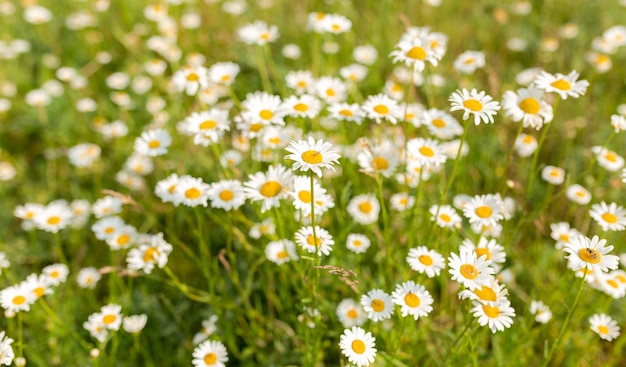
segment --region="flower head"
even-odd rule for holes
[[[468,91],[465,89],[455,91],[450,97],[449,100],[452,106],[450,111],[455,111],[459,110],[464,111],[463,120],[467,120],[472,114],[474,117],[474,121],[475,125],[479,125],[481,121],[485,123],[494,123],[494,117],[501,108],[497,101],[493,101],[492,97],[488,95],[483,91],[479,92],[475,89]]]
[[[350,329],[345,329],[343,334],[341,335],[339,344],[342,354],[348,358],[349,362],[354,364],[358,367],[364,367],[374,362],[376,356],[375,339],[370,332],[365,333],[365,330],[357,326],[354,326]]]
[[[611,246],[605,246],[607,241],[596,236],[591,239],[585,236],[581,235],[572,239],[565,245],[564,250],[568,255],[566,257],[570,262],[570,266],[575,270],[585,268],[592,271],[606,272],[609,269],[615,269],[618,267],[619,257],[607,254],[615,247]]]
[[[570,96],[576,98],[582,95],[584,95],[589,85],[589,82],[585,80],[577,80],[579,76],[578,71],[573,71],[566,75],[556,73],[555,75],[542,71],[536,78],[534,82],[537,88],[541,89],[547,92],[556,92],[562,99],[566,99]]]
[[[307,142],[303,140],[297,141],[291,141],[286,150],[291,153],[284,157],[294,161],[293,168],[295,170],[306,171],[311,170],[320,177],[322,177],[322,173],[321,168],[325,168],[334,169],[333,164],[338,163],[338,160],[341,156],[335,151],[331,150],[332,145],[331,144],[320,139],[316,141],[313,137],[309,137]]]
[[[620,329],[616,321],[606,314],[602,313],[603,314],[595,314],[589,318],[590,327],[592,331],[599,335],[601,339],[611,341],[616,338],[620,336]]]

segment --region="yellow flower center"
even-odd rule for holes
[[[417,60],[425,60],[426,58],[426,53],[425,51],[422,47],[416,46],[410,49],[406,54],[407,57]]]
[[[313,238],[315,237],[313,235],[309,235],[306,241],[308,245],[313,247],[317,247],[321,245],[321,239],[318,237]]]
[[[577,191],[575,194],[576,196],[581,198],[586,196],[586,193],[582,191]]]
[[[104,324],[108,325],[109,324],[113,323],[117,319],[116,315],[110,314],[106,315],[105,315],[102,320]]]
[[[474,63],[475,61],[475,59],[473,58],[469,58],[463,61],[463,63],[467,65],[470,65]]]
[[[307,105],[303,103],[299,103],[294,106],[294,110],[301,112],[305,112],[309,109]]]
[[[427,146],[423,146],[419,148],[419,152],[424,156],[429,157],[433,157],[435,154],[433,150],[429,147]]]
[[[253,132],[259,132],[264,126],[263,124],[259,123],[255,123],[250,125],[250,131]]]
[[[222,190],[219,195],[219,198],[224,201],[229,201],[233,199],[234,198],[234,194],[231,190],[225,189],[226,190]]]
[[[386,106],[381,104],[379,104],[375,106],[374,107],[373,109],[376,113],[384,115],[389,113],[389,108]]]
[[[372,162],[372,166],[374,169],[375,170],[384,170],[388,168],[389,167],[389,163],[388,162],[385,158],[381,157],[375,157]]]
[[[611,213],[605,213],[603,214],[602,214],[601,218],[608,223],[613,224],[617,222],[618,220],[617,216]]]
[[[477,208],[476,208],[475,212],[477,216],[484,219],[490,217],[492,213],[493,212],[491,207],[487,206],[481,206]]]
[[[484,313],[490,318],[498,318],[501,312],[497,306],[491,307],[493,306],[484,305],[483,308]]]
[[[118,237],[117,242],[120,247],[126,245],[130,240],[130,236],[126,234],[123,234]]]
[[[360,211],[367,214],[368,213],[370,213],[372,209],[372,205],[368,202],[364,202],[360,204],[359,205],[358,207]]]
[[[288,257],[288,253],[287,252],[283,250],[283,251],[278,252],[276,256],[277,256],[277,258],[282,260],[287,258]]]
[[[566,91],[571,89],[571,84],[567,81],[563,79],[559,79],[549,84],[552,86],[560,90]]]
[[[270,36],[266,31],[264,34],[263,32],[260,36],[261,39],[266,41],[269,40]]]
[[[362,341],[358,339],[356,339],[351,343],[351,347],[354,352],[358,354],[362,354],[365,352],[366,348],[365,343]]]
[[[266,109],[259,111],[259,115],[262,119],[266,120],[270,120],[273,116],[274,115],[272,111]]]
[[[526,135],[523,139],[523,143],[527,144],[531,144],[535,140],[532,136],[528,135]]]
[[[418,307],[420,304],[420,298],[416,295],[413,293],[409,293],[405,295],[404,300],[405,304],[410,307],[413,308]]]
[[[385,309],[385,305],[383,301],[379,299],[373,299],[371,303],[371,308],[376,312],[381,312]]]
[[[358,313],[355,309],[351,309],[347,312],[347,316],[351,319],[356,319],[358,317]]]
[[[446,214],[442,214],[439,216],[441,220],[445,222],[449,222],[451,221],[451,217],[448,215]]]
[[[336,95],[335,91],[331,88],[328,88],[326,91],[326,95],[330,97],[332,97]]]
[[[214,364],[217,360],[217,358],[216,354],[211,352],[205,355],[204,360],[205,364],[210,365]]]
[[[470,264],[463,264],[460,268],[460,272],[462,276],[468,279],[475,279],[479,274],[478,269],[472,265]]]
[[[206,120],[201,123],[199,127],[202,130],[207,130],[212,129],[217,126],[217,122],[213,120]]]
[[[302,202],[306,203],[310,203],[311,201],[311,196],[310,191],[302,190],[298,192],[298,197]]]
[[[552,177],[558,177],[560,176],[560,172],[557,170],[551,170],[549,174]]]
[[[353,116],[353,115],[352,111],[347,109],[344,109],[340,111],[339,110],[339,114],[346,117],[350,117]]]
[[[150,263],[148,262],[154,262],[157,255],[158,257],[159,253],[159,252],[157,248],[155,247],[149,247],[145,252],[143,258],[144,262]]]
[[[337,24],[332,24],[331,28],[335,31],[340,31],[341,29],[341,27]]]
[[[306,82],[301,80],[302,81],[298,81],[297,84],[298,87],[303,88],[307,87],[307,83]]]
[[[47,219],[47,223],[51,225],[55,225],[59,223],[60,221],[60,217],[56,216],[52,216]]]
[[[536,114],[538,113],[540,109],[540,105],[538,101],[534,98],[529,97],[522,100],[519,104],[519,108],[523,111],[528,114]]]
[[[440,119],[433,119],[431,122],[433,126],[437,127],[438,128],[442,128],[446,126],[446,124],[444,120]]]
[[[482,111],[483,110],[483,106],[481,102],[475,99],[468,99],[463,102],[463,106],[468,109],[474,112]]]
[[[479,258],[484,255],[486,255],[486,260],[489,260],[491,257],[490,251],[486,248],[482,247],[480,248],[476,248],[475,251],[476,253],[478,258]]]
[[[322,162],[323,161],[323,157],[321,153],[321,152],[313,150],[309,150],[302,153],[301,157],[304,162],[311,164],[318,164]]]
[[[105,234],[110,234],[114,232],[114,228],[112,227],[108,227],[104,230]]]
[[[419,262],[423,264],[423,265],[430,266],[433,264],[433,258],[428,255],[420,255],[418,258]]]
[[[53,271],[48,275],[52,278],[56,278],[60,275],[58,271]]]
[[[487,286],[482,286],[479,290],[478,288],[474,290],[474,294],[479,297],[480,300],[486,301],[495,302],[497,298],[495,291],[491,288]]]
[[[588,263],[595,264],[599,263],[601,260],[602,255],[596,250],[591,248],[583,248],[578,251],[578,254],[580,258],[580,259]]]
[[[356,240],[353,242],[353,246],[358,247],[362,246],[362,242],[360,240]]]
[[[606,281],[606,285],[607,284],[612,288],[616,289],[618,288],[618,284],[615,280],[611,279],[610,279]]]
[[[275,181],[266,181],[261,187],[259,191],[262,195],[269,198],[277,196],[282,190],[282,185],[279,183]]]
[[[186,198],[191,199],[191,200],[196,199],[201,196],[201,191],[196,188],[191,188],[187,190],[186,190],[184,194]]]
[[[12,303],[15,305],[21,305],[25,303],[26,302],[26,298],[24,296],[18,295],[13,298]]]
[[[33,291],[37,297],[40,297],[44,295],[45,289],[42,287],[38,287],[33,290]]]
[[[197,73],[192,72],[188,74],[186,78],[188,80],[186,81],[194,82],[199,80],[200,79]]]
[[[614,163],[617,161],[617,157],[615,153],[611,152],[607,152],[604,157],[606,160],[611,162]]]
[[[148,143],[148,147],[152,149],[158,148],[161,144],[160,145],[160,141],[156,140],[152,140]]]

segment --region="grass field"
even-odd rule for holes
[[[0,0],[0,307],[0,365],[65,366],[613,366],[626,366],[626,339],[619,334],[626,321],[626,208],[626,132],[626,1],[562,1],[342,1],[232,0],[92,1]]]

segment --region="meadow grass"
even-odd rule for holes
[[[0,337],[0,364],[111,366],[214,366],[237,366],[448,366],[483,365],[618,366],[626,364],[624,337],[613,335],[609,319],[590,324],[591,316],[604,313],[623,328],[626,273],[616,268],[626,266],[623,158],[626,126],[625,1],[440,1],[283,1],[149,1],[39,2],[51,16],[31,1],[0,1],[0,185],[1,281],[0,302],[5,310],[0,327],[13,344]],[[532,101],[554,117],[539,119],[541,128],[525,127],[511,117],[503,95],[534,84],[543,93]],[[453,95],[474,89],[492,97],[499,107],[493,110],[493,123],[474,123],[474,112],[454,111]],[[559,80],[574,70],[580,73],[580,96],[561,97],[535,77],[542,70]],[[288,105],[300,93],[290,86],[286,76],[300,69],[312,74],[307,111]],[[414,27],[430,27],[408,38],[426,41],[427,62],[401,61],[408,53],[398,41]],[[433,131],[433,108],[459,123],[456,133],[443,138]],[[484,65],[466,74],[454,66],[458,56],[469,50],[482,52]],[[220,61],[236,63],[226,77],[193,90]],[[418,270],[422,245],[432,262],[439,254],[444,266],[433,274]],[[387,316],[372,317],[371,290],[385,291]],[[359,124],[331,110],[343,101],[352,104]],[[133,333],[124,316],[147,314],[146,326]],[[457,257],[480,272],[477,284],[454,264]],[[539,146],[526,154],[514,143],[522,132]],[[240,30],[260,19],[279,31],[251,29],[246,35]],[[370,62],[352,52],[367,44],[377,51]],[[588,201],[566,192],[573,183],[587,189]],[[430,218],[444,215],[457,224],[447,228]],[[531,311],[532,301],[542,301],[550,310]],[[324,77],[338,78],[323,89]],[[335,153],[342,157],[316,162]],[[570,269],[587,265],[592,272]]]

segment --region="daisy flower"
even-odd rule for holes
[[[259,239],[263,236],[267,236],[269,237],[275,234],[276,227],[272,219],[273,218],[266,218],[260,223],[256,223],[252,225],[249,232],[249,236],[254,239]]]
[[[424,111],[421,116],[421,124],[426,126],[432,135],[440,139],[447,140],[463,134],[463,128],[461,125],[453,116],[442,110],[431,108],[431,109]]]
[[[348,234],[346,241],[346,247],[351,251],[355,253],[363,253],[367,251],[371,244],[371,242],[367,236],[360,234],[350,233],[352,234]]]
[[[122,319],[121,306],[116,304],[108,304],[103,306],[98,314],[98,316],[104,327],[105,328],[111,330],[118,330],[122,323]]]
[[[500,245],[493,239],[488,240],[487,238],[481,237],[479,241],[478,245],[468,239],[464,240],[461,245],[461,249],[465,249],[476,252],[477,257],[486,256],[486,260],[491,261],[491,265],[496,271],[499,270],[499,265],[503,265],[506,260],[506,254],[504,251],[504,247]]]
[[[506,299],[508,292],[504,284],[500,284],[498,280],[494,277],[491,277],[488,283],[480,287],[478,287],[473,290],[466,289],[459,292],[459,299],[466,299],[468,298],[473,301],[477,301],[482,304],[491,305],[497,304]]]
[[[291,240],[282,239],[284,240],[272,241],[268,243],[265,249],[265,253],[268,260],[278,265],[281,265],[285,263],[293,260],[294,261],[298,260],[298,256],[296,250],[295,244]]]
[[[193,207],[200,205],[207,207],[208,203],[209,195],[208,193],[210,186],[203,181],[202,178],[198,178],[186,175],[180,177],[174,189],[174,193],[176,197],[174,200],[175,203],[181,203],[186,206]]]
[[[528,88],[521,88],[516,91],[518,92],[508,91],[503,94],[502,106],[506,115],[512,118],[516,122],[522,121],[524,127],[530,127],[539,130],[543,125],[552,121],[553,117],[553,109],[548,103],[543,100],[543,96],[544,92],[540,89],[530,87]]]
[[[245,195],[243,185],[237,180],[223,180],[210,184],[206,194],[211,202],[211,208],[221,208],[227,211],[239,209],[245,202]]]
[[[577,184],[573,184],[568,187],[566,191],[566,196],[569,200],[581,205],[586,205],[591,201],[592,197],[590,192],[582,186]]]
[[[536,138],[530,135],[522,133],[517,138],[514,144],[514,148],[518,155],[523,158],[528,157],[533,154],[538,147],[538,143]]]
[[[540,301],[532,300],[530,306],[530,310],[531,314],[535,315],[535,321],[544,324],[548,323],[552,318],[552,313],[549,307]]]
[[[463,214],[467,219],[468,217],[470,224],[477,223],[482,226],[494,226],[499,220],[503,219],[502,209],[503,211],[503,202],[499,195],[487,194],[488,195],[474,196],[469,203],[466,204],[463,209]]]
[[[615,299],[620,299],[626,295],[626,284],[620,280],[626,280],[626,273],[623,271],[618,269],[606,274],[601,273],[597,273],[593,275],[594,280],[593,285],[594,287],[599,289]]]
[[[452,280],[456,280],[471,290],[481,287],[486,284],[488,284],[495,271],[490,265],[491,261],[486,259],[486,255],[478,257],[476,252],[468,249],[460,248],[460,256],[452,252],[448,260],[449,272],[452,276]]]
[[[391,318],[394,310],[394,305],[392,297],[381,289],[374,289],[362,296],[360,302],[369,319],[375,322],[383,321]]]
[[[626,227],[626,211],[623,207],[619,206],[615,203],[610,203],[608,206],[606,202],[602,202],[599,204],[593,204],[589,213],[592,218],[602,227],[603,231],[623,231]]]
[[[387,178],[391,177],[399,164],[400,159],[397,148],[390,142],[384,141],[382,144],[371,145],[367,143],[360,144],[360,150],[356,157],[360,168],[360,172],[366,173],[374,175],[379,174]]]
[[[21,283],[3,289],[0,293],[0,306],[6,310],[11,311],[16,313],[22,311],[30,311],[30,305],[34,303],[37,299],[36,294],[25,283]]]
[[[562,168],[549,165],[546,165],[542,170],[541,176],[543,180],[553,185],[559,185],[563,183],[565,179],[565,172]]]
[[[68,159],[72,165],[81,168],[91,167],[94,163],[94,162],[100,158],[101,150],[100,146],[95,144],[85,143],[83,144],[79,144],[68,149],[67,154]]]
[[[14,358],[14,354],[13,350],[11,346],[14,340],[5,335],[5,331],[0,331],[0,365],[4,365],[9,366],[12,364]]]
[[[100,219],[92,225],[91,229],[94,233],[97,239],[105,241],[111,238],[120,231],[125,224],[123,220],[116,216],[111,216]]]
[[[320,98],[328,103],[337,103],[344,102],[347,96],[347,86],[341,79],[333,77],[327,76],[323,76],[318,79],[314,84],[313,89],[316,95]]]
[[[377,198],[371,194],[362,194],[352,198],[346,209],[354,221],[360,224],[366,225],[374,223],[378,220],[380,209],[380,205]]]
[[[435,40],[427,35],[422,36],[424,37],[415,37],[411,39],[401,39],[395,46],[393,51],[388,55],[391,56],[394,63],[403,63],[414,70],[419,72],[423,71],[426,65],[426,62],[430,62],[433,66],[437,66],[438,62],[441,58],[439,55],[430,48],[430,44]]]
[[[611,172],[614,172],[619,170],[623,167],[625,162],[623,157],[622,157],[613,151],[607,149],[600,146],[595,146],[591,148],[593,153],[594,153],[598,163],[601,167]]]
[[[102,277],[96,268],[92,267],[88,267],[82,269],[78,272],[76,280],[79,287],[82,288],[88,288],[93,289],[101,278]]]
[[[421,166],[427,165],[437,167],[444,163],[448,159],[438,142],[432,139],[414,138],[407,141],[406,148],[407,159],[410,161],[416,161]]]
[[[365,117],[365,112],[361,108],[359,104],[355,103],[351,104],[343,102],[336,103],[332,103],[326,108],[330,118],[340,121],[356,122],[359,126]]]
[[[187,95],[191,96],[195,95],[198,91],[208,87],[207,69],[201,66],[192,67],[190,66],[186,66],[175,72],[172,78],[173,86],[179,91],[184,91]]]
[[[343,355],[347,357],[350,363],[354,364],[358,367],[365,367],[374,362],[376,356],[375,339],[370,332],[365,333],[365,330],[357,326],[354,326],[350,329],[345,329],[340,338],[339,347]]]
[[[312,90],[315,84],[315,80],[312,72],[307,70],[297,70],[288,72],[285,78],[286,86],[291,89],[295,91],[296,95],[300,95],[309,91]]]
[[[619,337],[620,333],[620,329],[616,321],[606,314],[602,313],[603,314],[594,314],[589,318],[590,328],[604,340],[611,341]]]
[[[485,56],[483,52],[479,51],[465,51],[456,58],[453,64],[454,69],[464,74],[471,74],[476,70],[485,66]]]
[[[108,329],[104,327],[100,313],[94,313],[89,316],[86,322],[83,323],[83,327],[90,332],[91,336],[100,342],[104,342],[108,336]]]
[[[169,133],[164,129],[151,129],[143,132],[140,137],[136,138],[134,145],[134,151],[139,154],[152,157],[166,154],[172,142],[172,139]]]
[[[321,29],[326,32],[337,34],[344,33],[350,30],[352,26],[352,23],[349,19],[342,15],[336,14],[328,14],[321,19]]]
[[[510,302],[505,299],[499,303],[490,305],[483,304],[477,301],[472,302],[474,306],[470,311],[474,317],[478,318],[478,321],[481,326],[487,325],[490,329],[492,333],[496,333],[498,331],[503,331],[511,326],[513,322],[513,317],[515,317],[515,310],[510,306]]]
[[[402,212],[412,208],[415,203],[415,197],[411,196],[406,192],[394,193],[390,198],[390,202],[391,208],[399,212]]]
[[[419,247],[410,249],[406,258],[407,262],[412,269],[420,273],[425,273],[430,278],[432,278],[439,275],[442,269],[445,268],[445,259],[437,252],[424,246],[419,246]]]
[[[353,82],[351,83],[362,81],[366,76],[368,71],[367,67],[360,64],[352,64],[345,67],[343,67],[339,70],[339,74],[345,79],[349,82]]]
[[[547,92],[557,92],[562,99],[566,99],[570,96],[576,98],[585,94],[588,86],[589,86],[589,82],[585,80],[578,80],[579,74],[577,71],[573,71],[566,75],[556,73],[555,75],[542,71],[536,78],[534,82],[537,88],[541,89]]]
[[[443,228],[447,228],[451,229],[456,228],[461,225],[462,219],[453,207],[449,205],[444,205],[440,206],[434,205],[428,210],[431,215],[430,220],[435,221],[437,225]]]
[[[605,246],[607,241],[596,236],[591,239],[583,235],[571,238],[569,243],[565,245],[564,250],[568,255],[565,257],[568,259],[573,270],[577,270],[583,268],[596,272],[606,272],[610,269],[615,269],[618,267],[619,257],[614,255],[607,254],[613,250],[614,246]]]
[[[69,268],[65,264],[57,263],[59,264],[54,264],[46,266],[42,270],[42,276],[45,276],[49,281],[51,285],[57,286],[65,282],[69,273]]]
[[[285,150],[292,154],[285,155],[285,159],[289,159],[294,161],[292,169],[294,170],[307,171],[311,170],[321,178],[322,174],[321,168],[328,168],[334,170],[333,164],[338,163],[338,159],[341,157],[336,151],[330,150],[333,145],[320,139],[316,141],[313,137],[309,137],[308,140],[291,141]]]
[[[612,68],[613,64],[612,60],[610,56],[604,53],[592,52],[588,52],[585,56],[586,61],[590,63],[599,73],[606,73]]]
[[[233,83],[240,70],[240,68],[238,64],[231,62],[219,62],[214,64],[209,68],[207,73],[210,81],[216,84],[221,85],[225,85],[229,86]]]
[[[266,22],[258,20],[240,28],[237,32],[239,39],[246,44],[251,45],[257,45],[261,46],[277,41],[279,34],[278,27],[274,25],[269,26]]]
[[[164,234],[160,233],[156,235],[150,236],[150,244],[141,244],[138,248],[134,248],[130,250],[126,258],[126,261],[130,270],[142,270],[145,274],[150,274],[156,265],[160,268],[162,268],[167,264],[169,255],[174,248],[162,238]]]
[[[121,213],[123,203],[119,198],[112,196],[106,196],[97,200],[92,206],[92,212],[96,218],[101,218]]]
[[[258,123],[264,125],[274,124],[275,125],[285,125],[284,117],[287,115],[287,112],[282,106],[281,98],[276,95],[272,95],[265,92],[253,92],[255,93],[248,94],[242,104],[243,111],[240,116],[242,120],[250,124]]]
[[[230,121],[228,117],[229,113],[227,110],[216,108],[205,111],[192,113],[185,121],[187,130],[190,134],[197,136],[194,140],[195,145],[200,145],[207,146],[211,143],[218,143],[224,132],[230,130]]]
[[[219,318],[215,315],[212,315],[206,319],[202,321],[202,327],[199,332],[195,334],[192,341],[193,345],[196,345],[205,340],[212,334],[218,330],[216,324]]]
[[[372,65],[376,60],[378,56],[378,52],[376,48],[371,45],[364,45],[362,46],[356,46],[353,50],[352,55],[355,61],[361,64],[368,65]]]
[[[481,122],[488,123],[494,123],[494,116],[501,107],[497,101],[493,101],[492,97],[488,95],[483,91],[479,92],[475,89],[473,89],[469,92],[465,89],[455,91],[450,97],[451,106],[450,111],[454,112],[455,111],[460,110],[464,112],[463,116],[463,120],[467,120],[472,114],[474,117],[474,121],[475,125],[479,125]]]
[[[315,226],[315,237],[312,226],[306,226],[299,229],[295,234],[295,242],[303,249],[310,253],[316,253],[320,256],[323,255],[328,256],[332,250],[333,246],[335,243],[329,232],[319,226]]]
[[[365,322],[367,318],[365,313],[360,304],[352,299],[343,299],[338,305],[336,309],[336,314],[339,320],[345,329],[354,326],[360,326]]]
[[[227,348],[220,341],[204,341],[195,348],[192,355],[194,359],[192,361],[193,366],[198,367],[225,367],[228,360]]]
[[[314,188],[313,193],[315,197],[311,198],[311,193],[310,178],[305,176],[295,176],[293,182],[293,190],[289,190],[289,195],[294,199],[293,204],[296,210],[301,211],[303,215],[311,215],[311,200],[314,200],[315,211],[316,215],[320,215],[328,210],[329,208],[334,207],[334,201],[331,196],[327,194],[325,189],[321,187],[317,181],[314,181]]]
[[[395,125],[402,117],[402,112],[398,104],[398,102],[383,94],[369,96],[366,101],[362,105],[362,109],[368,118],[376,121],[379,125],[383,119]]]
[[[626,116],[624,116],[615,114],[611,116],[611,123],[610,121],[611,126],[614,130],[615,133],[618,133],[622,131],[626,130]]]
[[[148,317],[144,313],[139,315],[135,315],[127,316],[123,318],[122,326],[123,330],[127,332],[132,334],[136,334],[142,331],[147,323]]]
[[[413,281],[408,281],[397,285],[391,296],[395,304],[401,306],[401,312],[403,317],[410,315],[412,315],[416,321],[420,317],[426,317],[432,310],[433,298],[424,286],[417,284]]]
[[[47,232],[57,233],[60,230],[64,229],[70,224],[73,217],[74,216],[72,211],[67,204],[60,202],[53,202],[43,208],[33,219],[33,221],[36,227]]]
[[[175,189],[179,181],[179,176],[175,173],[162,180],[158,181],[155,187],[154,191],[156,196],[160,198],[163,203],[171,202],[176,206],[180,205],[178,200],[181,199],[180,198]]]
[[[294,95],[289,97],[283,101],[283,108],[287,111],[288,115],[295,117],[300,117],[312,119],[316,117],[319,113],[321,109],[321,102],[315,97],[311,95],[307,94],[302,94],[298,96]]]
[[[557,223],[550,224],[551,232],[551,238],[557,241],[555,245],[556,249],[562,249],[565,245],[569,243],[571,239],[581,235],[579,231],[573,228],[570,228],[569,224],[565,222],[561,222]]]

